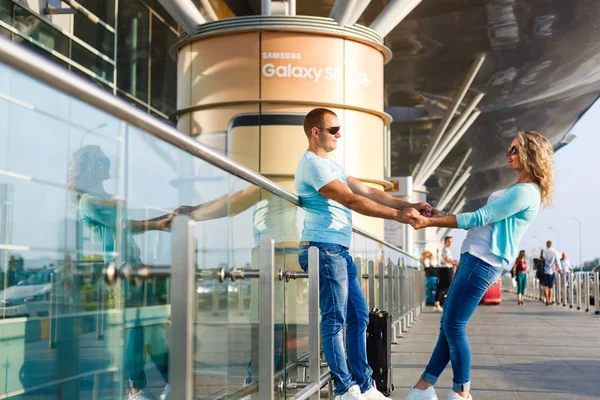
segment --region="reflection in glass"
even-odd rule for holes
[[[89,145],[81,148],[74,153],[69,166],[68,188],[76,193],[76,205],[77,215],[83,226],[91,231],[91,237],[98,242],[105,263],[117,259],[119,254],[123,255],[121,261],[139,267],[142,263],[140,250],[132,235],[152,230],[168,230],[172,217],[168,215],[148,220],[134,220],[125,218],[126,212],[122,203],[104,190],[104,181],[110,178],[110,160],[103,152],[99,146]],[[125,370],[129,389],[132,394],[149,392],[145,363],[146,351],[160,372],[164,381],[168,383],[168,354],[164,329],[161,325],[143,326],[137,324],[128,329],[125,352]],[[149,281],[138,285],[124,284],[124,304],[126,308],[145,307],[158,304],[154,283]],[[122,242],[118,242],[119,237]]]
[[[138,1],[127,1],[120,4],[118,17],[117,48],[117,72],[118,87],[126,91],[146,103],[148,103],[148,76],[149,72],[148,61],[150,51],[149,34],[150,30],[149,25],[149,10]]]

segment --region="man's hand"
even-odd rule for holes
[[[410,206],[415,209],[423,216],[427,217],[431,217],[432,215],[431,214],[433,210],[434,210],[432,206],[426,202],[421,202],[419,203],[414,203]]]
[[[420,229],[428,226],[429,219],[419,213],[419,211],[414,208],[406,208],[402,210],[399,210],[395,219],[399,222],[409,224],[416,229]]]
[[[405,208],[397,211],[395,218],[395,220],[401,223],[413,225],[415,222],[416,224],[416,218],[421,216],[419,212],[415,208],[409,207]]]

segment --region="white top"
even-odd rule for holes
[[[449,248],[445,246],[442,249],[439,264],[439,268],[452,268],[453,264],[445,261],[445,258],[452,260],[453,260],[452,254],[451,253],[450,248]]]
[[[571,262],[567,259],[565,259],[560,261],[562,273],[570,273],[572,269],[570,263]]]
[[[547,248],[543,250],[544,269],[544,273],[552,276],[555,272],[555,266],[558,266],[560,268],[559,254],[555,249],[551,247],[552,248]]]
[[[492,228],[491,224],[482,226],[469,229],[461,249],[461,254],[465,253],[469,253],[474,256],[495,267],[503,267],[503,259],[490,252],[491,244]],[[492,193],[488,199],[487,204],[489,204],[501,197],[507,189],[503,189]]]

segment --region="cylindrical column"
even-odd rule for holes
[[[297,164],[306,149],[307,141],[303,128],[304,116],[313,108],[324,107],[336,113],[341,126],[342,139],[328,157],[342,165],[350,175],[373,187],[386,190],[393,186],[384,179],[384,157],[366,157],[365,154],[384,154],[385,126],[391,124],[391,116],[384,111],[384,65],[391,57],[391,52],[384,46],[382,38],[367,28],[331,26],[329,21],[302,16],[290,18],[264,15],[221,20],[198,26],[195,35],[186,37],[177,43],[178,73],[177,126],[179,130],[251,169],[273,180],[285,188],[294,191],[294,176]],[[384,221],[354,213],[353,224],[379,237],[384,237]],[[194,186],[202,177],[196,174],[180,185]],[[289,206],[284,211],[287,216],[296,213],[296,206]],[[269,0],[262,0],[264,14],[268,14]]]

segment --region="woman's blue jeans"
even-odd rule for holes
[[[430,360],[424,372],[421,377],[426,381],[432,384],[436,384],[438,378],[451,360],[453,372],[453,391],[470,391],[471,348],[466,333],[467,320],[472,316],[488,288],[497,281],[500,276],[502,268],[492,266],[468,253],[461,254],[458,268],[448,293],[441,319],[441,324],[439,337]]]
[[[517,294],[524,295],[526,286],[527,279],[527,275],[524,273],[517,273],[516,275],[517,289]]]
[[[334,378],[334,395],[342,395],[347,392],[350,387],[356,384],[360,386],[361,392],[365,392],[373,386],[372,371],[367,362],[366,343],[366,330],[368,323],[368,308],[357,277],[357,270],[352,258],[345,247],[336,244],[315,242],[310,242],[309,246],[299,246],[299,264],[304,271],[308,272],[308,248],[313,245],[319,249],[319,274],[321,325],[322,345],[326,360]],[[343,331],[346,327],[346,352],[344,348],[344,342]]]

